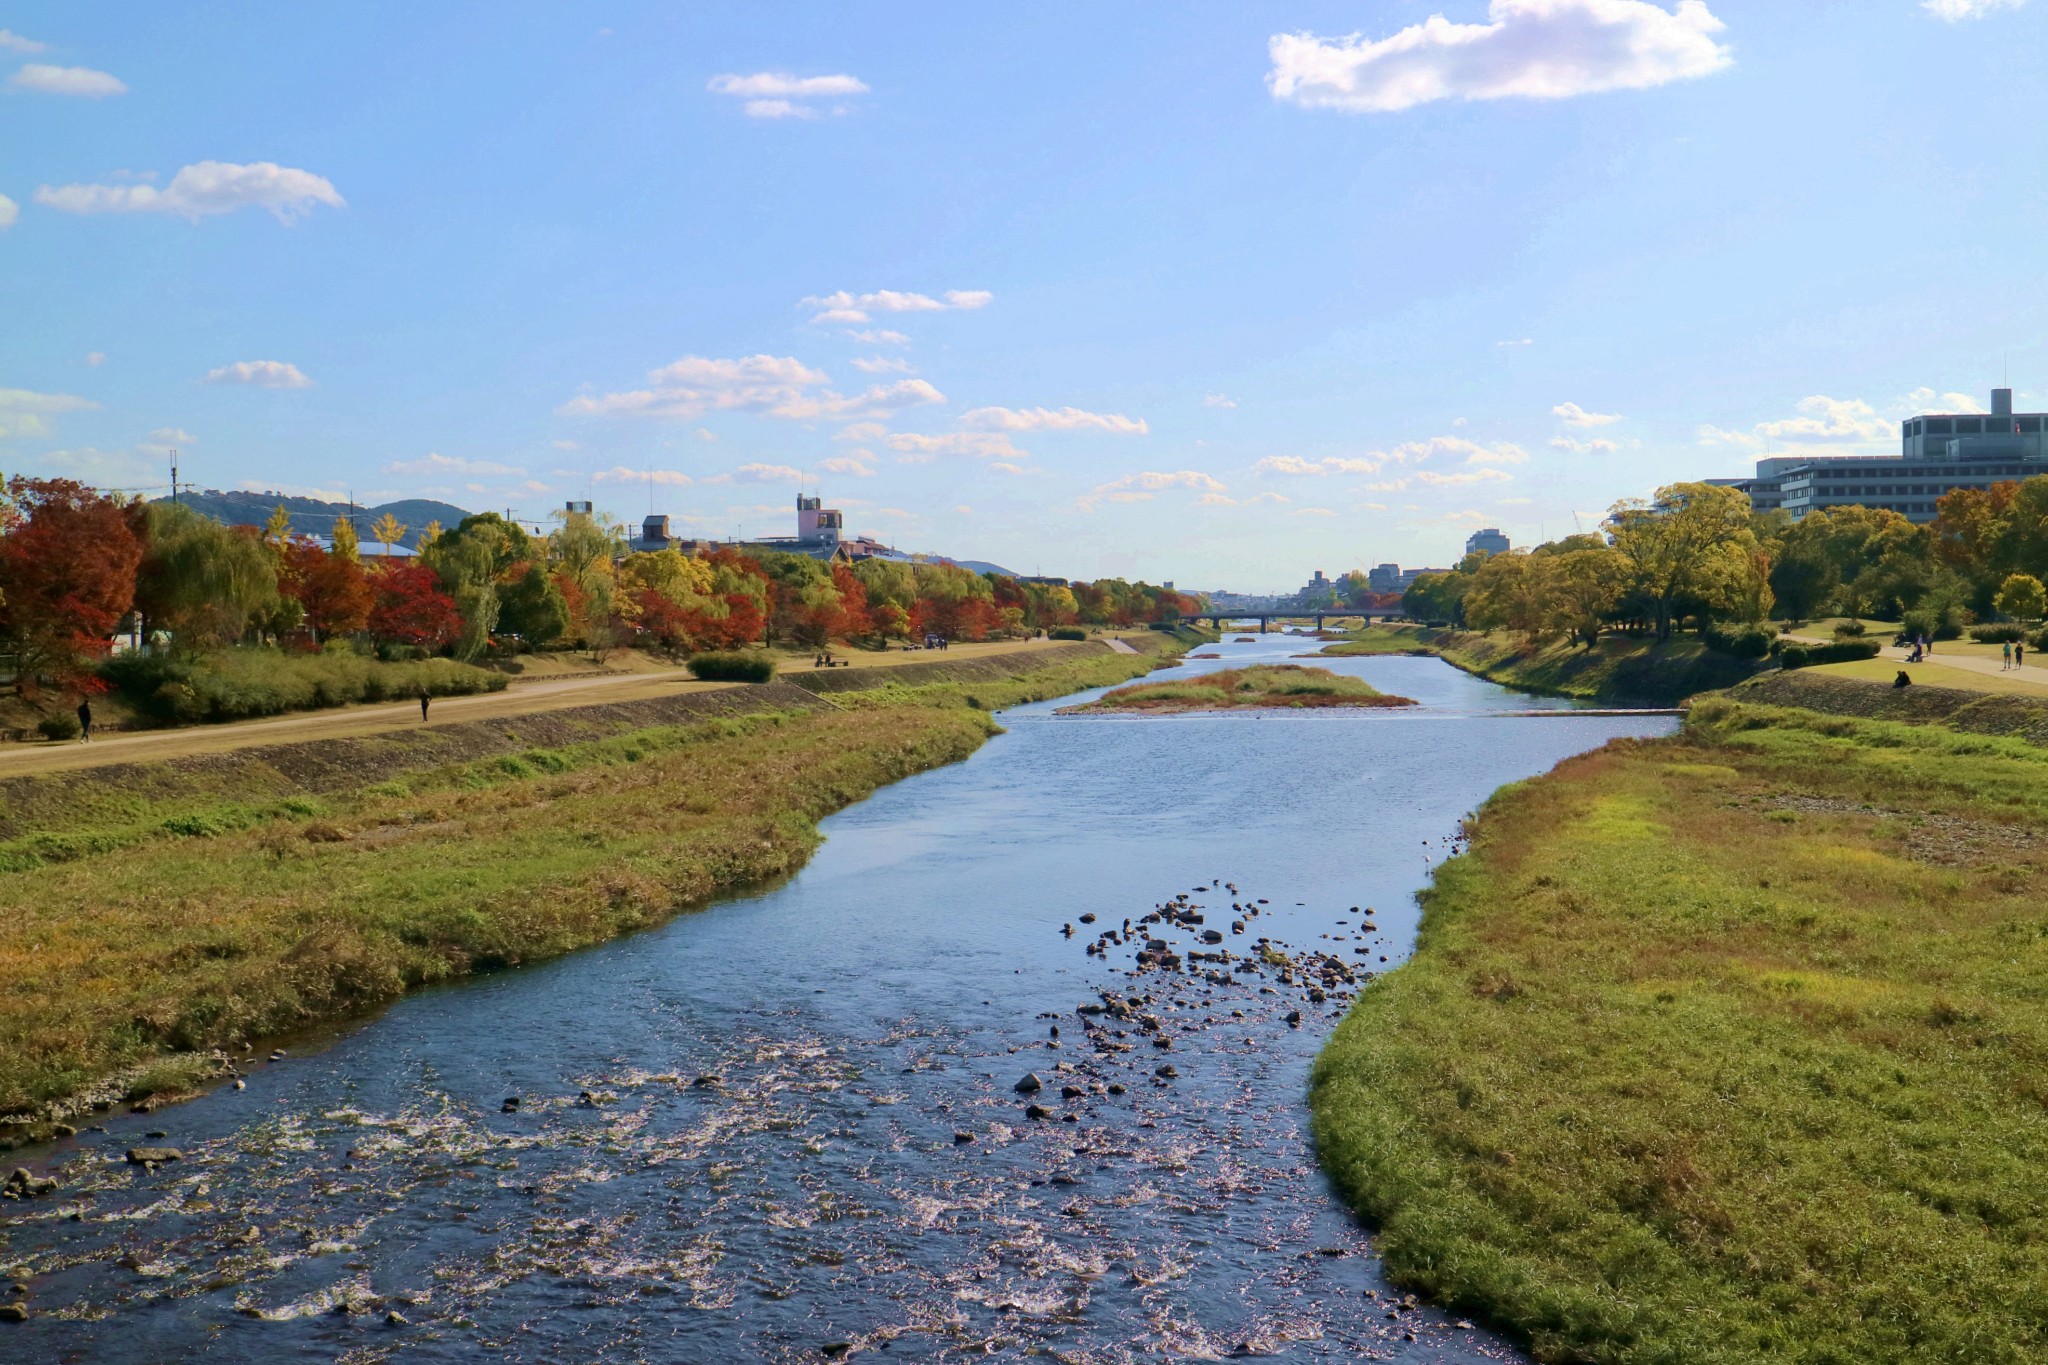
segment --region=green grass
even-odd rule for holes
[[[1104,654],[1034,670],[1030,656],[977,663],[974,681],[836,695],[833,706],[634,728],[598,738],[404,770],[372,785],[309,792],[274,766],[192,760],[13,781],[0,823],[0,1115],[23,1115],[138,1067],[146,1087],[181,1091],[198,1054],[357,1012],[422,984],[543,959],[658,923],[678,910],[797,869],[818,843],[817,821],[897,779],[968,756],[997,729],[987,713],[997,701],[1114,682],[1152,667],[1179,642],[1161,639],[1143,656]],[[303,766],[331,777],[388,737],[323,742],[320,762]]]
[[[194,658],[157,654],[118,655],[101,668],[129,706],[159,722],[186,723],[227,721],[358,703],[414,699],[424,692],[431,696],[464,695],[503,690],[508,679],[500,673],[445,659],[385,662],[341,648],[313,654],[291,654],[272,648],[240,647]]]
[[[2048,1157],[2048,920],[2038,892],[2048,868],[2048,750],[2012,739],[1705,698],[1676,738],[1614,744],[1495,795],[1475,824],[1471,851],[1439,869],[1414,960],[1368,987],[1318,1060],[1311,1094],[1321,1158],[1346,1198],[1381,1227],[1380,1247],[1395,1278],[1523,1335],[1543,1360],[1708,1365],[1741,1362],[2018,1362],[2048,1359],[2048,1189],[2038,1175]]]
[[[1245,668],[1221,670],[1189,678],[1153,683],[1140,683],[1113,691],[1075,710],[1126,712],[1251,709],[1255,708],[1400,707],[1415,705],[1411,699],[1381,693],[1360,679],[1338,675],[1326,669],[1287,665],[1257,665]]]
[[[2048,697],[2048,671],[2036,671],[2031,666],[2009,673],[1982,673],[1974,670],[1942,666],[1937,653],[1934,660],[1919,665],[1892,659],[1874,659],[1817,666],[1810,671],[1822,675],[1857,679],[1891,685],[1900,671],[1908,673],[1917,685],[1935,686],[2036,697]]]

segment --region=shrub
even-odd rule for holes
[[[1861,621],[1851,620],[1837,624],[1833,630],[1833,635],[1836,640],[1853,639],[1864,637],[1867,628]]]
[[[1851,639],[1825,644],[1810,644],[1798,642],[1785,642],[1777,653],[1782,665],[1787,670],[1823,664],[1867,659],[1875,657],[1880,651],[1879,641]]]
[[[2028,640],[2029,647],[2036,650],[2048,651],[2048,626],[2044,626],[2031,634]]]
[[[77,738],[81,732],[81,725],[75,715],[67,712],[59,712],[38,720],[36,728],[48,740],[59,741]]]
[[[1087,640],[1087,634],[1084,630],[1073,627],[1060,627],[1048,630],[1048,638],[1053,640],[1074,641]]]
[[[1709,625],[1702,635],[1703,642],[1708,649],[1738,658],[1759,659],[1769,655],[1776,631],[1766,625],[1755,623],[1734,623],[1723,625],[1718,623]]]
[[[430,696],[462,695],[502,690],[507,684],[502,674],[442,659],[386,664],[344,648],[307,655],[291,655],[269,648],[237,648],[190,659],[164,654],[123,654],[102,665],[101,674],[145,712],[172,722],[223,721],[350,704],[417,697],[423,690]]]
[[[1984,643],[2006,643],[2017,642],[2025,639],[2027,633],[2023,627],[2015,623],[2001,623],[1970,626],[1968,633],[1973,640]]]
[[[687,662],[688,671],[698,680],[764,683],[774,678],[775,660],[766,654],[734,652],[708,652],[692,656]]]

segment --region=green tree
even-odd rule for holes
[[[2048,613],[2048,591],[2037,577],[2025,574],[2013,574],[2005,578],[1996,595],[1995,604],[2001,614],[2020,620],[2037,619]]]
[[[518,636],[529,645],[541,647],[560,639],[569,626],[569,611],[561,592],[542,564],[531,563],[501,588],[498,622],[499,627]]]
[[[1708,610],[1726,609],[1759,595],[1752,581],[1759,570],[1747,496],[1735,489],[1704,483],[1679,483],[1660,488],[1652,501],[1629,500],[1614,504],[1607,522],[1616,549],[1629,569],[1630,586],[1652,610],[1658,639],[1669,640],[1679,604],[1690,600]]]
[[[278,560],[255,527],[231,528],[182,504],[161,502],[147,505],[144,521],[144,557],[136,580],[135,601],[146,633],[168,632],[174,647],[187,653],[214,648],[240,640],[254,625],[274,623],[280,605]]]

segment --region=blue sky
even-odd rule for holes
[[[1980,402],[2007,373],[2022,405],[2048,406],[2043,335],[2048,1],[1492,0],[1121,5],[357,4],[13,4],[0,14],[0,468],[139,490],[166,483],[166,446],[195,485],[429,497],[537,517],[577,496],[635,520],[653,505],[701,534],[787,534],[797,489],[822,491],[857,533],[1021,569],[1260,591],[1379,562],[1444,564],[1482,523],[1524,542],[1592,525],[1610,503],[1676,479],[1740,473],[1763,450],[1894,451],[1899,417]]]

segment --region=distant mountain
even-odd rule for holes
[[[987,561],[969,560],[956,560],[957,565],[978,574],[993,574],[1007,578],[1015,578],[1019,576],[1012,571]]]
[[[265,525],[276,508],[281,505],[287,510],[293,534],[330,537],[337,518],[348,514],[348,505],[281,493],[207,490],[180,494],[180,500],[200,512],[229,525]],[[452,528],[471,513],[451,504],[429,499],[406,499],[373,506],[358,506],[355,513],[358,536],[369,540],[371,527],[388,512],[408,528],[401,544],[411,548],[428,522],[437,521],[445,528]]]

